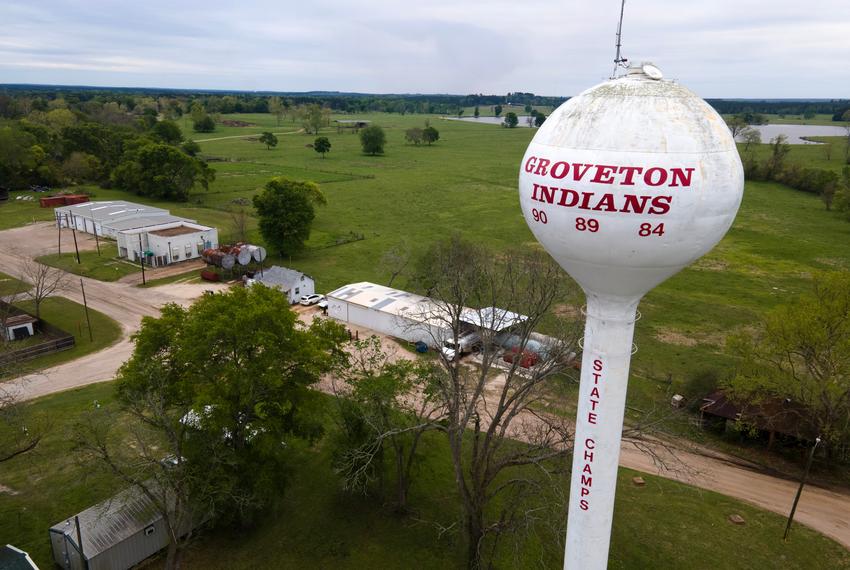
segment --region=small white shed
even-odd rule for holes
[[[273,266],[254,275],[256,276],[249,283],[261,283],[266,286],[277,288],[287,295],[288,300],[292,304],[299,302],[302,296],[316,293],[314,280],[310,276],[296,270],[286,268],[278,266]]]

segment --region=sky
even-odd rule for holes
[[[569,97],[607,78],[611,74],[620,1],[478,0],[242,0],[235,2],[180,0],[111,1],[1,0],[0,5],[0,83],[14,83],[286,91],[350,91],[370,93],[406,93],[501,94],[516,91]],[[633,62],[652,61],[669,77],[706,97],[749,98],[850,98],[850,0],[711,0],[700,2],[665,0],[626,0],[622,53]]]

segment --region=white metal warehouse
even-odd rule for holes
[[[428,297],[368,282],[361,282],[344,286],[326,295],[328,303],[328,315],[333,318],[411,342],[423,342],[433,347],[452,337],[448,316],[442,319],[441,314],[446,312],[444,306]],[[504,331],[525,321],[528,317],[492,306],[479,309],[464,308],[460,316],[461,323],[472,329],[486,329],[496,332]]]
[[[196,221],[170,215],[169,210],[121,200],[88,202],[58,207],[53,210],[58,227],[68,227],[76,230],[116,239],[119,231],[152,226],[181,221],[192,222]]]

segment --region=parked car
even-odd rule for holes
[[[300,298],[300,304],[306,306],[313,305],[325,300],[325,296],[318,294],[308,294],[310,295],[305,295]]]
[[[540,358],[538,354],[532,351],[526,350],[520,355],[519,347],[513,347],[513,348],[506,350],[503,356],[503,360],[508,363],[512,363],[519,358],[519,365],[523,368],[529,368],[535,366],[538,362]]]
[[[328,305],[327,299],[323,298],[322,300],[317,303],[317,307],[323,310],[327,309]]]
[[[476,332],[469,332],[460,335],[457,340],[451,339],[444,341],[441,351],[446,358],[450,361],[460,357],[469,352],[479,349],[481,344],[481,336]]]

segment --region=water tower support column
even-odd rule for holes
[[[618,464],[636,311],[639,299],[629,300],[602,297],[588,293],[587,298],[586,321],[572,469],[565,560],[565,570],[604,570],[607,565],[617,479]]]

